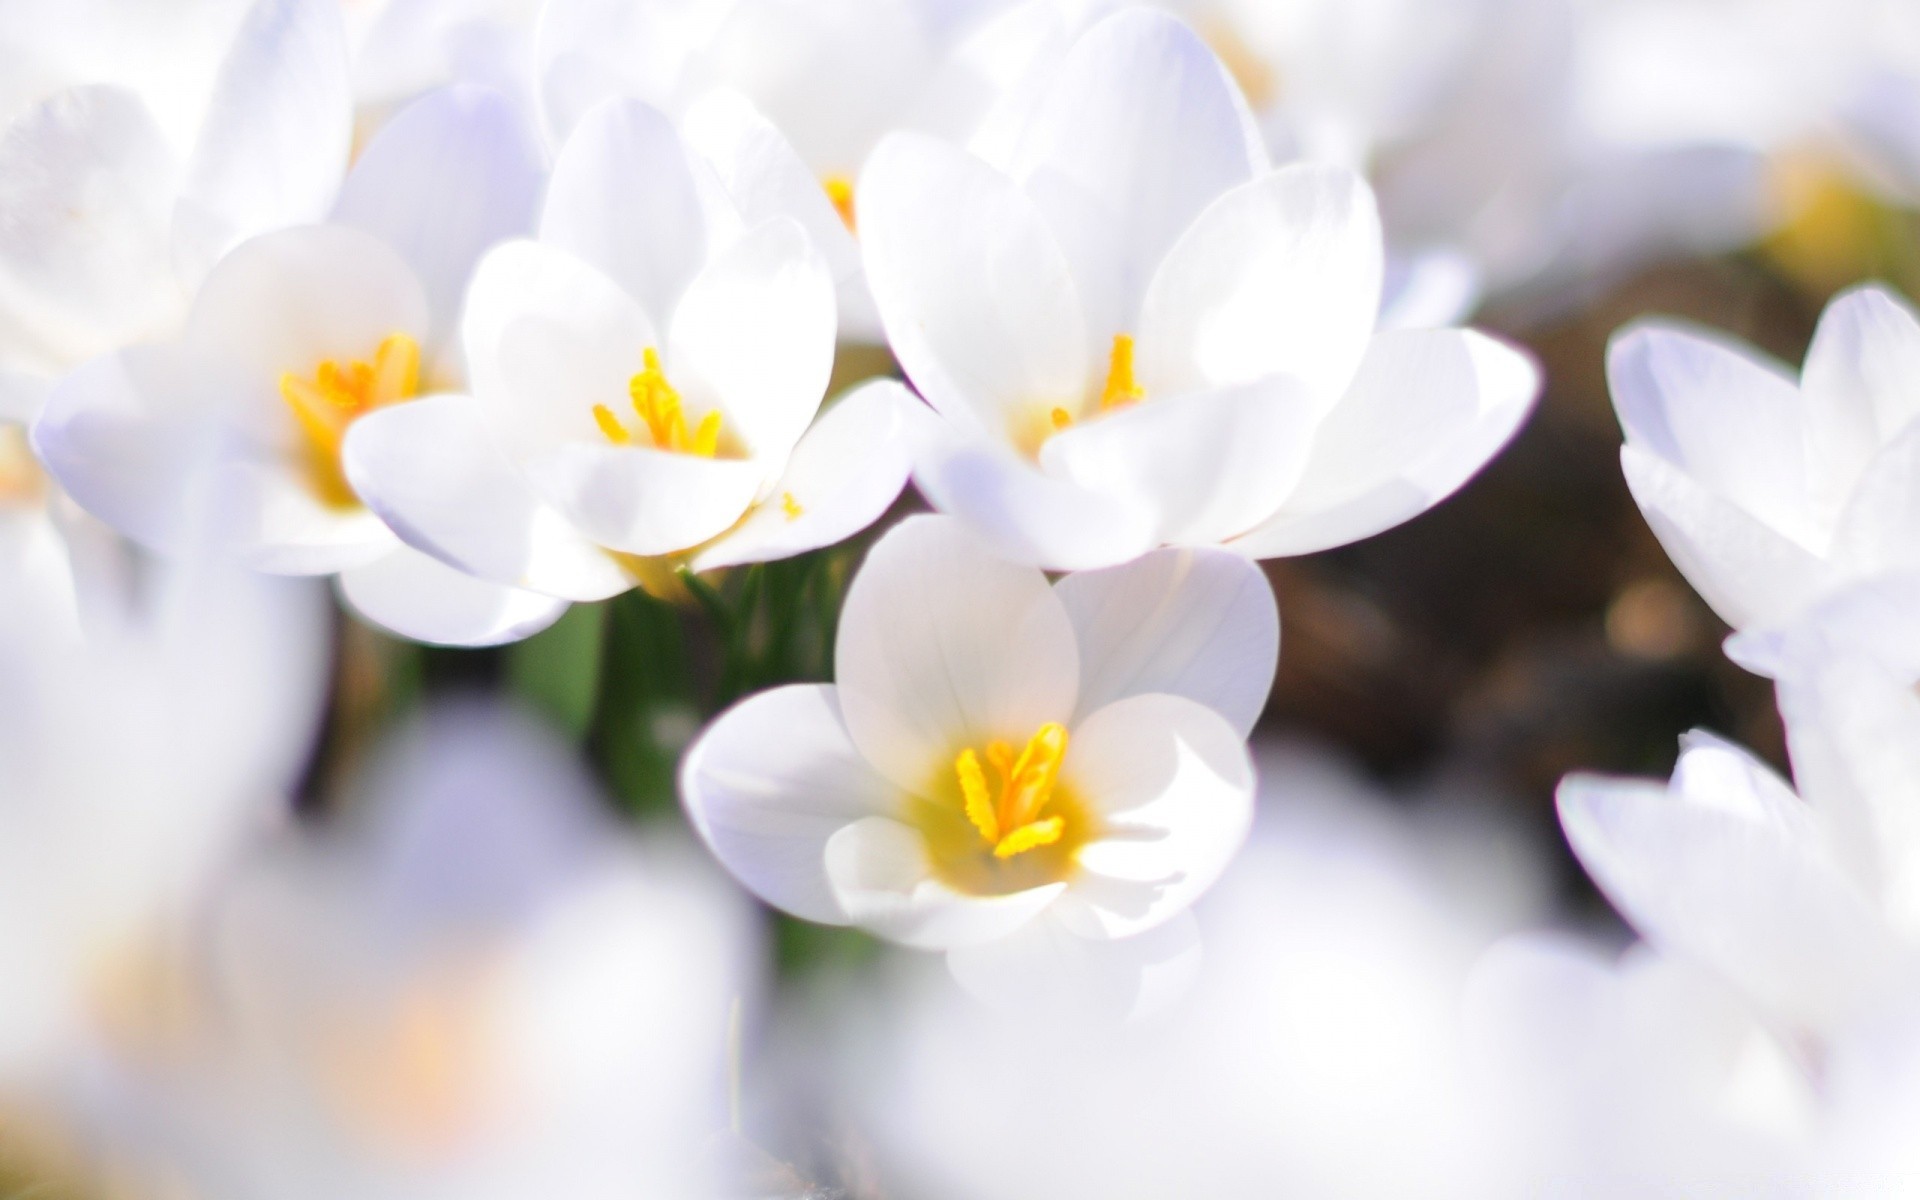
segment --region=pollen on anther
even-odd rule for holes
[[[791,491],[783,491],[781,501],[782,510],[788,522],[798,520],[804,513],[804,508],[796,499]]]

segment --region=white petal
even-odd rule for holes
[[[1371,191],[1359,176],[1341,168],[1303,164],[1283,168],[1221,196],[1187,229],[1167,255],[1147,292],[1139,326],[1140,379],[1150,394],[1242,383],[1274,374],[1290,375],[1305,384],[1322,406],[1331,406],[1349,385],[1372,336],[1380,301],[1383,249],[1379,217]]]
[[[571,252],[610,277],[633,297],[656,324],[664,324],[683,290],[706,259],[711,231],[685,146],[665,114],[639,101],[617,98],[603,102],[587,113],[561,150],[553,169],[540,222],[540,241]]]
[[[176,168],[162,135],[136,96],[117,88],[95,87],[61,92],[15,120],[0,140],[0,363],[53,375],[85,359],[157,332],[177,316],[185,301],[171,268],[168,222]]]
[[[882,338],[865,281],[859,245],[829,198],[822,180],[807,166],[782,131],[736,92],[722,90],[709,93],[689,108],[681,124],[688,142],[712,165],[743,218],[751,226],[781,215],[798,220],[825,260],[834,279],[840,310],[840,337],[874,342]]]
[[[1616,335],[1608,352],[1608,378],[1614,404],[1630,444],[1659,457],[1787,537],[1818,551],[1824,547],[1824,532],[1808,482],[1806,402],[1782,370],[1747,348],[1678,328],[1638,324]]]
[[[1274,512],[1298,481],[1310,448],[1317,406],[1291,379],[1277,378],[1220,390],[1148,400],[1065,429],[1043,444],[1040,463],[1046,470],[1098,493],[1140,501],[1154,513],[1156,542],[1208,545],[1244,532]]]
[[[1841,515],[1830,557],[1841,571],[1861,578],[1920,567],[1920,422],[1914,423],[1878,451],[1859,478]],[[1920,390],[1920,375],[1915,376],[1916,390]]]
[[[1880,918],[1816,847],[1779,829],[1688,802],[1656,784],[1572,777],[1562,783],[1559,795],[1561,822],[1575,853],[1606,894],[1651,942],[1717,971],[1767,1009],[1790,1020],[1822,1022],[1844,1016],[1894,957]]]
[[[1712,491],[1665,460],[1630,443],[1622,448],[1622,465],[1630,489],[1646,520],[1675,564],[1700,596],[1735,629],[1785,618],[1813,598],[1829,582],[1830,572],[1822,561],[1727,498]]]
[[[961,426],[1011,442],[1014,422],[1037,403],[1077,402],[1088,392],[1091,360],[1079,299],[1064,256],[1030,201],[1011,181],[955,147],[919,134],[896,134],[885,139],[872,155],[858,183],[862,246],[868,281],[893,350],[910,380],[934,408]]]
[[[1153,272],[1181,234],[1215,198],[1252,179],[1265,164],[1259,134],[1236,88],[1215,55],[1191,29],[1165,13],[1135,7],[1101,22],[1077,40],[1021,138],[1013,172],[1039,204],[1072,262],[1096,339],[1130,331]]]
[[[548,627],[570,607],[568,601],[478,580],[409,547],[401,546],[371,563],[340,573],[340,593],[358,613],[382,627],[418,642],[459,646],[491,646],[521,640]]]
[[[1199,924],[1186,912],[1153,929],[1131,937],[1113,939],[1079,937],[1049,911],[1001,940],[948,950],[947,963],[955,978],[975,997],[1009,1017],[1071,1019],[1077,1024],[1139,1020],[1159,1011],[1185,994],[1202,967]]]
[[[200,288],[184,334],[187,347],[211,361],[227,365],[241,381],[259,390],[257,405],[290,431],[293,422],[279,394],[279,377],[287,372],[310,377],[321,361],[370,361],[381,340],[397,332],[423,339],[429,324],[428,302],[415,276],[395,251],[370,234],[343,226],[321,225],[283,230],[253,238],[222,258]]]
[[[1836,440],[1849,434],[1865,443],[1857,446],[1859,466],[1873,445],[1905,429],[1920,411],[1920,322],[1904,299],[1877,285],[1852,290],[1832,300],[1823,313],[1804,362],[1802,382],[1812,414],[1820,424],[1842,426],[1831,436]]]
[[[921,791],[961,747],[1000,739],[1021,745],[1044,723],[1065,721],[1074,709],[1079,667],[1072,626],[1041,571],[1004,562],[953,519],[923,516],[904,521],[875,543],[848,591],[840,618],[835,671],[842,713],[855,744],[873,765],[908,791]]]
[[[206,466],[219,444],[211,425],[220,408],[217,391],[188,358],[172,347],[136,347],[89,361],[57,382],[31,432],[36,454],[63,489],[85,509],[121,533],[157,550],[183,552],[191,542],[195,513],[205,511]],[[179,399],[199,400],[206,408],[179,408]]]
[[[906,483],[912,465],[907,426],[918,400],[893,380],[876,380],[835,402],[801,438],[778,483],[745,521],[709,545],[691,561],[695,572],[743,563],[772,561],[840,542],[875,522],[893,503]]]
[[[958,893],[933,877],[922,836],[911,827],[886,817],[870,816],[844,826],[828,839],[825,849],[826,870],[837,903],[850,921],[892,940],[920,948],[941,949],[990,941],[1009,935],[1043,912],[1068,886],[1060,882],[1002,896],[980,897]]]
[[[535,84],[551,141],[563,142],[594,106],[610,96],[630,95],[660,106],[672,101],[682,82],[682,75],[731,6],[708,4],[633,3],[629,0],[554,0],[542,6],[535,34]]]
[[[1062,919],[1083,936],[1125,937],[1151,928],[1184,910],[1218,878],[1244,842],[1253,816],[1254,771],[1242,736],[1217,713],[1181,696],[1149,694],[1129,697],[1099,709],[1073,729],[1061,778],[1094,813],[1101,829],[1077,857],[1081,870],[1058,908]]]
[[[610,279],[567,252],[532,241],[512,241],[483,257],[468,293],[462,333],[471,389],[493,427],[500,447],[521,463],[573,443],[602,444],[605,438],[593,419],[592,406],[602,403],[625,417],[630,380],[642,368],[645,348],[658,345],[654,329],[637,302]]]
[[[1525,354],[1470,330],[1427,330],[1384,333],[1375,337],[1349,390],[1316,430],[1302,481],[1272,518],[1231,544],[1241,552],[1257,558],[1307,553],[1356,541],[1392,527],[1434,506],[1457,490],[1512,438],[1531,410],[1539,389],[1539,371]]]
[[[1461,325],[1482,302],[1486,288],[1483,270],[1469,254],[1448,248],[1430,248],[1416,253],[1393,256],[1386,261],[1378,327],[1383,330],[1431,329]]]
[[[835,344],[835,296],[829,272],[799,224],[789,218],[774,218],[717,254],[689,284],[675,311],[668,334],[667,371],[692,408],[720,407],[732,431],[745,442],[752,455],[775,463],[784,460],[817,411],[832,373]]]
[[[255,0],[224,63],[189,163],[176,220],[176,245],[190,268],[204,269],[237,241],[272,228],[321,220],[331,204],[348,161],[353,113],[346,36],[340,8],[327,0]]]
[[[652,556],[687,551],[725,532],[747,513],[766,480],[762,464],[749,460],[711,458],[632,445],[589,444],[584,442],[562,446],[525,464],[526,475],[535,490],[586,537],[610,549],[633,555]]]
[[[1707,731],[1695,729],[1681,738],[1681,751],[1669,789],[1686,797],[1687,802],[1704,808],[1719,809],[1752,822],[1774,826],[1791,838],[1815,837],[1809,806],[1796,795],[1788,783],[1747,751]]]
[[[792,685],[755,694],[721,714],[689,749],[680,772],[681,796],[690,820],[718,859],[750,890],[767,902],[808,920],[831,924],[848,923],[828,883],[825,853],[829,838],[854,821],[894,810],[899,793],[866,763],[847,736],[832,686]]]
[[[1220,714],[1243,738],[1250,733],[1267,701],[1277,663],[1281,627],[1272,588],[1261,571],[1244,558],[1224,551],[1164,549],[1120,567],[1069,574],[1054,586],[1075,628],[1081,664],[1078,712],[1082,716],[1128,696],[1162,693],[1188,698]]]
[[[320,501],[299,468],[278,453],[262,453],[255,447],[234,448],[218,462],[218,472],[206,488],[214,539],[257,571],[292,575],[325,575],[369,564],[398,547],[398,541],[374,513],[362,508],[337,509]]]
[[[1054,570],[1097,568],[1128,561],[1156,545],[1155,515],[1144,497],[1101,494],[1050,474],[1001,447],[958,437],[943,423],[930,433],[917,433],[915,483],[932,507],[961,519],[1002,557]]]
[[[461,303],[477,261],[495,243],[532,232],[544,174],[540,148],[511,100],[488,89],[460,85],[433,91],[386,122],[360,155],[344,184],[333,219],[376,235],[400,253],[422,283],[430,304],[433,340],[428,359],[438,359],[438,347],[455,339]]]
[[[538,498],[492,439],[476,402],[463,394],[443,394],[379,410],[356,421],[345,439],[341,460],[356,493],[407,543],[477,578],[577,601],[596,601],[627,590],[631,583],[613,560]]]

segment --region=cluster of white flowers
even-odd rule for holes
[[[1310,755],[1248,745],[1277,675],[1281,615],[1260,561],[1335,549],[1403,525],[1458,491],[1518,434],[1543,385],[1530,354],[1462,322],[1486,300],[1544,313],[1666,250],[1723,251],[1827,219],[1821,187],[1920,201],[1920,17],[1897,0],[333,0],[17,0],[0,21],[0,1188],[17,1150],[46,1174],[240,1200],[819,1195],[744,1134],[752,1104],[803,1141],[807,1097],[829,1094],[895,1184],[953,1196],[1878,1195],[1920,1167],[1920,613],[1920,319],[1890,288],[1862,286],[1831,302],[1799,374],[1708,332],[1643,320],[1616,336],[1607,364],[1629,488],[1675,565],[1735,631],[1726,653],[1777,686],[1796,783],[1712,734],[1689,734],[1669,786],[1574,775],[1558,794],[1566,840],[1645,944],[1616,958],[1573,936],[1510,933],[1546,920],[1533,872],[1474,861],[1506,829],[1410,825]],[[661,604],[722,604],[717,579],[866,539],[830,630],[832,681],[771,687],[710,715],[679,761],[677,796],[694,833],[620,828],[568,751],[519,717],[482,705],[430,711],[367,764],[327,761],[363,788],[331,825],[293,813],[328,710],[326,581],[359,619],[419,644],[499,647],[638,587]],[[819,1014],[765,1020],[760,917],[745,892],[794,917],[923,951]],[[928,508],[874,532],[910,485]],[[750,1070],[747,1028],[774,1029]]]

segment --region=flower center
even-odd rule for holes
[[[854,183],[847,175],[835,174],[823,178],[822,185],[831,203],[850,233],[857,233]]]
[[[24,429],[16,425],[0,425],[0,507],[33,507],[43,502],[47,493],[47,479],[32,452]]]
[[[1130,334],[1116,334],[1110,349],[1108,367],[1094,416],[1144,400],[1147,393],[1135,375],[1135,339]],[[1074,424],[1081,416],[1072,408],[1062,405],[1052,405],[1043,410],[1031,409],[1016,424],[1014,439],[1019,448],[1030,457],[1036,456],[1047,439]]]
[[[308,472],[311,484],[323,502],[334,508],[356,508],[360,503],[344,475],[340,459],[340,445],[351,422],[373,410],[416,396],[419,385],[420,347],[415,339],[404,333],[391,333],[378,344],[370,362],[352,359],[343,365],[331,359],[320,362],[310,379],[290,371],[280,375],[280,393],[304,435]]]
[[[667,381],[656,349],[649,347],[643,353],[643,370],[632,377],[629,383],[629,396],[640,423],[638,432],[656,449],[711,458],[719,454],[723,418],[718,408],[707,412],[689,432],[681,394]],[[634,443],[637,433],[625,426],[611,409],[603,404],[595,404],[592,410],[595,421],[609,442],[622,446]]]
[[[1060,841],[1066,824],[1060,815],[1042,816],[1055,790],[1068,739],[1065,728],[1055,722],[1040,727],[1016,757],[1008,743],[996,740],[988,744],[985,758],[995,774],[996,787],[990,788],[978,754],[971,746],[961,751],[954,764],[964,804],[964,814],[998,858],[1004,859]]]
[[[909,804],[909,819],[923,833],[935,875],[957,890],[976,895],[1005,894],[1061,881],[1074,873],[1077,854],[1093,835],[1093,818],[1072,787],[1060,777],[1069,737],[1063,725],[1044,724],[1019,748],[1002,741],[961,748],[949,767],[940,770],[926,793]]]

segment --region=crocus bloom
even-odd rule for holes
[[[431,94],[397,117],[367,147],[341,189],[331,223],[283,229],[251,239],[223,257],[200,288],[178,341],[133,347],[92,360],[60,381],[34,429],[35,447],[58,480],[87,510],[144,544],[172,553],[212,546],[264,571],[340,577],[345,596],[376,621],[423,640],[479,644],[523,635],[552,621],[566,606],[548,597],[474,580],[406,547],[366,505],[346,475],[341,450],[347,431],[367,414],[463,386],[465,370],[456,335],[467,276],[482,250],[530,224],[542,177],[537,146],[507,101],[482,89],[458,87]]]
[[[658,110],[616,97],[584,117],[553,168],[536,239],[507,242],[482,259],[468,294],[463,334],[473,393],[385,409],[357,421],[345,443],[346,472],[357,492],[409,543],[479,579],[532,590],[565,602],[603,599],[640,583],[663,588],[681,565],[696,571],[790,555],[838,541],[873,521],[899,493],[908,472],[903,430],[912,401],[896,383],[876,382],[843,399],[816,422],[833,361],[835,313],[831,278],[800,226],[786,217],[745,225]]]
[[[1251,818],[1253,773],[1243,740],[1264,703],[1275,664],[1279,628],[1270,590],[1253,566],[1222,552],[1162,552],[1114,570],[1070,576],[1051,587],[1041,571],[1004,562],[953,519],[923,515],[903,522],[874,546],[848,593],[836,642],[836,684],[787,686],[751,697],[722,715],[693,746],[682,768],[682,796],[690,817],[721,861],[761,898],[811,921],[859,925],[906,945],[945,950],[962,981],[996,999],[1020,996],[1029,968],[1125,963],[1167,962],[1192,938],[1183,913],[1234,856]]]
[[[928,135],[894,133],[873,154],[861,179],[861,237],[868,278],[893,348],[910,380],[939,416],[916,467],[916,482],[935,507],[963,519],[1006,556],[1060,570],[1115,564],[1162,544],[1224,544],[1252,558],[1303,553],[1367,537],[1415,515],[1455,490],[1510,437],[1531,407],[1538,375],[1523,354],[1474,332],[1451,329],[1375,332],[1382,290],[1382,234],[1371,192],[1350,170],[1304,164],[1271,170],[1241,93],[1196,33],[1163,14],[1133,9],[1102,21],[1079,39],[1026,117],[1008,173]]]
[[[1920,465],[1920,324],[1906,304],[1882,288],[1870,287],[1843,294],[1824,313],[1798,379],[1780,364],[1744,345],[1670,322],[1639,322],[1617,334],[1609,353],[1609,382],[1626,441],[1621,462],[1635,499],[1676,565],[1721,617],[1738,629],[1782,624],[1848,580],[1920,565],[1920,507],[1912,500]]]
[[[247,5],[68,4],[55,0],[9,10],[6,81],[0,85],[0,116],[9,122],[0,143],[0,176],[8,185],[0,204],[0,414],[30,419],[52,381],[94,355],[176,332],[194,288],[219,254],[250,234],[325,217],[347,162],[352,114],[345,32],[334,0],[259,0]]]
[[[207,902],[183,955],[156,955],[145,970],[126,971],[102,1012],[101,1067],[92,1082],[114,1106],[115,1131],[167,1149],[166,1167],[205,1194],[498,1200],[553,1190],[585,1200],[713,1195],[700,1181],[713,1135],[725,1127],[728,1017],[753,991],[746,908],[689,843],[659,839],[643,843],[613,825],[576,764],[539,732],[487,709],[439,711],[402,740],[364,787],[351,819],[326,829],[296,828],[244,858]]]

